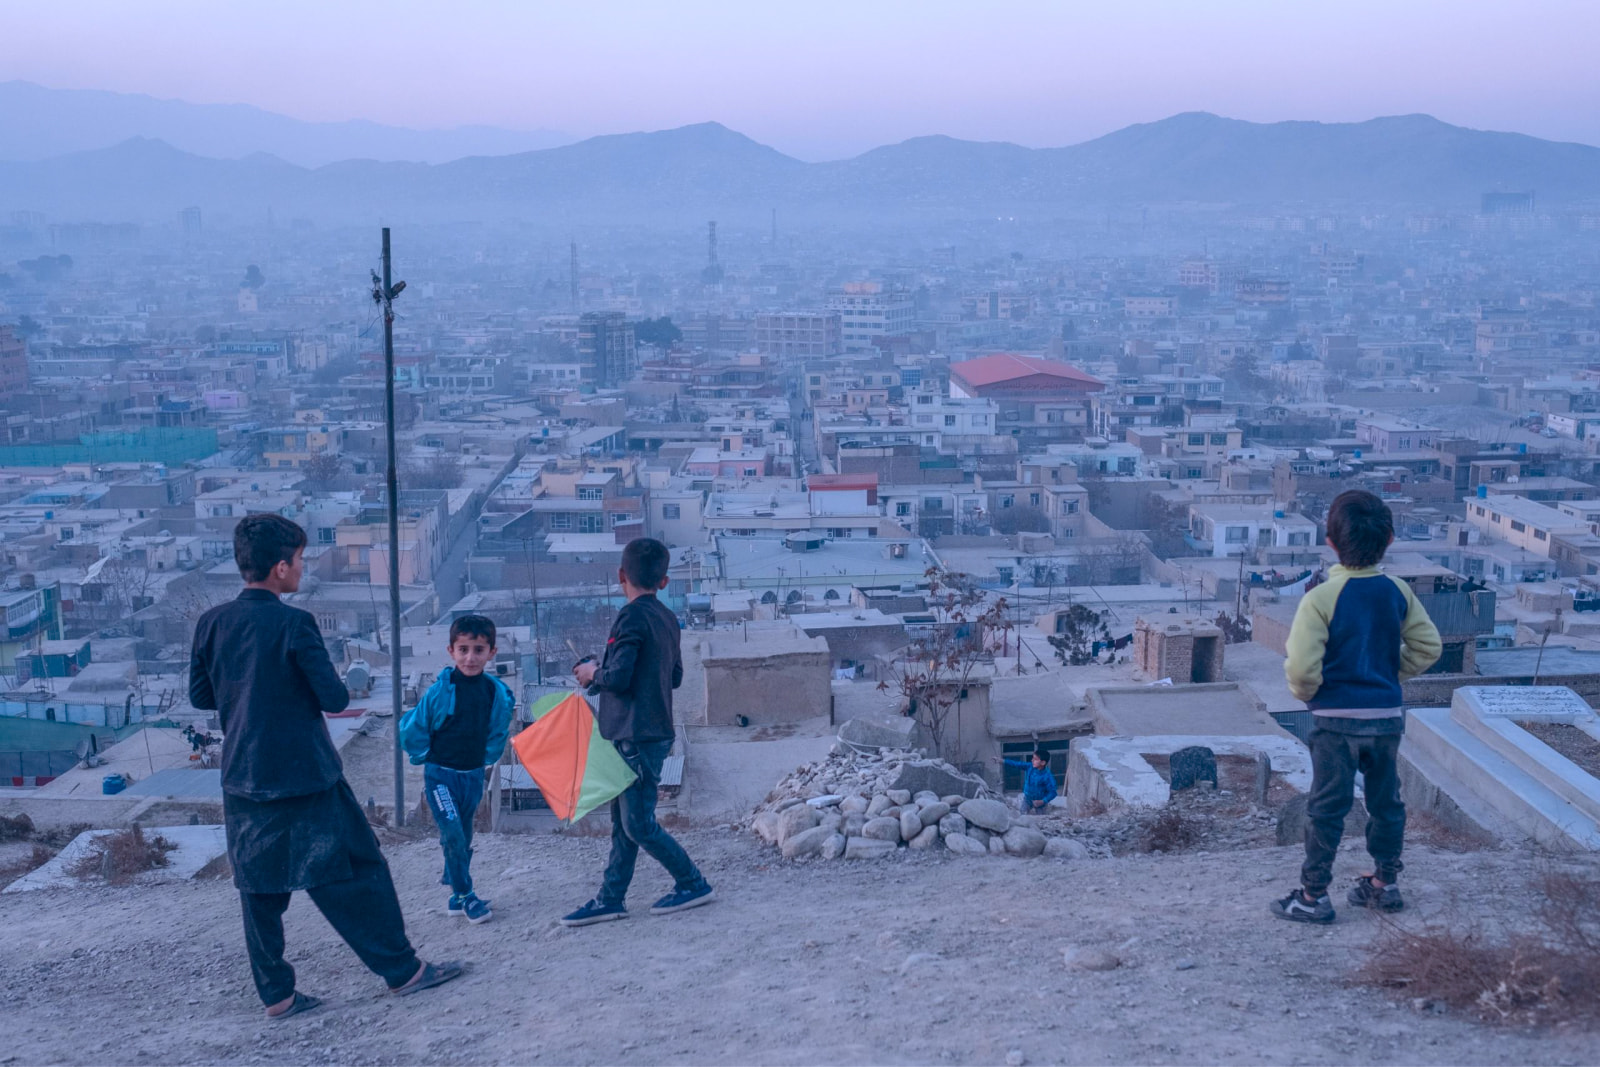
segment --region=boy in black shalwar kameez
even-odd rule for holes
[[[299,589],[306,537],[300,526],[274,513],[244,517],[234,532],[235,557],[246,586],[237,599],[208,611],[197,623],[191,659],[190,700],[196,709],[218,711],[223,733],[221,771],[228,856],[241,900],[247,946],[256,987],[271,1019],[282,1019],[318,1006],[318,999],[296,991],[294,970],[284,959],[283,917],[293,891],[304,890],[367,967],[384,978],[391,991],[402,995],[441,984],[461,974],[460,965],[421,963],[410,944],[390,874],[375,837],[348,783],[322,714],[344,711],[349,693],[333,667],[313,616],[278,599]]]

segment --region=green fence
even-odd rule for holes
[[[83,434],[76,443],[0,446],[0,467],[58,466],[71,463],[161,463],[174,467],[214,454],[218,449],[217,431],[212,428],[153,428],[136,431]]]

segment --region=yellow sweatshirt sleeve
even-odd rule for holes
[[[1289,690],[1296,699],[1309,702],[1321,687],[1323,659],[1328,639],[1331,609],[1337,598],[1334,582],[1328,581],[1312,590],[1301,599],[1292,624],[1286,647],[1287,655],[1284,668]]]
[[[1405,595],[1409,606],[1403,628],[1399,678],[1402,682],[1422,674],[1438,661],[1442,653],[1442,642],[1437,628],[1406,582],[1395,580]]]

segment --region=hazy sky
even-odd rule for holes
[[[582,136],[716,120],[803,159],[835,158],[928,132],[1038,146],[1070,144],[1131,124],[1194,109],[1258,121],[1299,118],[1340,121],[1422,111],[1464,125],[1600,144],[1600,85],[1593,54],[1600,37],[1600,0],[1059,0],[973,0],[969,2],[701,0],[428,0],[0,0],[0,80],[19,78],[58,88],[100,88],[211,103],[247,103],[309,120],[361,118],[422,128],[473,124],[556,129]]]

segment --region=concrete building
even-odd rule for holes
[[[1551,536],[1577,536],[1592,532],[1590,524],[1586,520],[1534,501],[1508,496],[1466,497],[1466,521],[1489,536],[1540,557],[1551,557]]]
[[[29,373],[26,344],[16,336],[11,326],[0,326],[0,398],[28,389]]]
[[[598,388],[610,388],[626,380],[636,361],[635,335],[633,326],[621,312],[589,312],[579,318],[577,346],[583,381]]]
[[[842,349],[842,321],[839,312],[796,312],[763,312],[755,315],[753,342],[758,351],[785,359],[836,356]]]
[[[847,283],[830,293],[826,308],[840,317],[842,344],[846,351],[871,350],[879,339],[910,334],[913,328],[915,312],[913,299],[909,292],[874,282]]]
[[[1134,661],[1141,676],[1151,682],[1170,678],[1175,684],[1219,682],[1223,680],[1224,634],[1215,624],[1196,616],[1160,615],[1151,617],[1141,616],[1136,620],[1133,637]]]
[[[700,725],[717,726],[782,724],[815,717],[820,710],[832,709],[831,654],[824,638],[807,636],[789,623],[777,625],[746,625],[734,631],[709,635],[700,640],[700,657],[705,673],[705,719]]]

